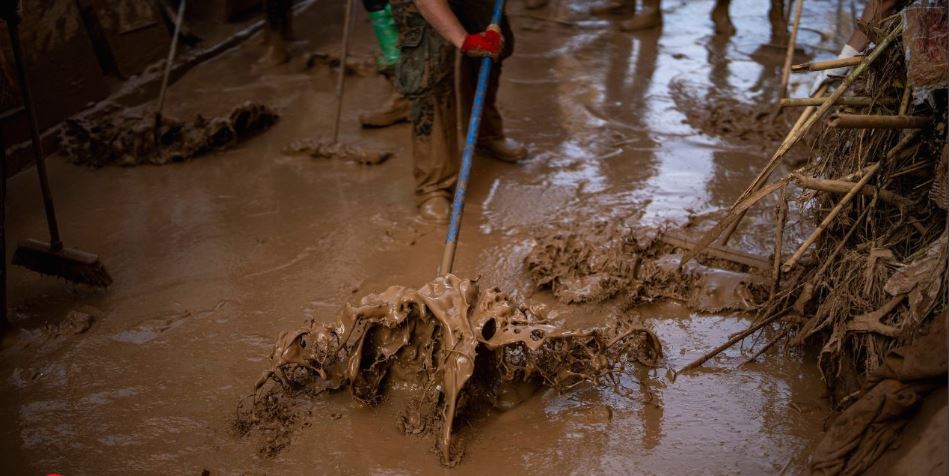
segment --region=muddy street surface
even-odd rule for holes
[[[254,65],[264,50],[257,37],[193,70],[170,88],[165,114],[180,118],[221,115],[247,100],[270,106],[281,118],[267,131],[231,149],[165,166],[82,168],[57,158],[49,164],[65,243],[101,255],[116,283],[106,291],[75,287],[16,268],[10,270],[11,321],[18,330],[0,354],[0,438],[6,474],[196,474],[433,473],[672,473],[753,474],[804,471],[808,449],[820,438],[827,407],[817,366],[801,356],[772,353],[738,368],[753,353],[737,345],[694,372],[670,379],[668,369],[680,368],[748,326],[749,317],[732,313],[698,314],[673,301],[626,310],[619,302],[561,305],[548,290],[536,291],[523,264],[537,235],[565,220],[602,220],[682,227],[727,208],[758,171],[774,146],[774,136],[756,129],[753,123],[773,120],[767,105],[775,103],[784,50],[773,47],[766,1],[734,0],[731,10],[738,34],[715,38],[707,1],[665,2],[665,28],[634,34],[620,32],[611,18],[590,18],[586,2],[554,2],[545,10],[527,12],[517,0],[508,7],[518,44],[502,75],[500,106],[509,135],[529,144],[531,159],[520,166],[476,158],[454,272],[558,311],[570,327],[596,326],[621,313],[659,336],[665,357],[657,369],[620,375],[623,395],[608,386],[581,386],[565,394],[544,390],[508,412],[487,414],[457,429],[465,444],[465,459],[451,471],[440,466],[429,439],[401,435],[394,424],[408,394],[396,388],[379,407],[362,406],[344,393],[315,397],[307,423],[293,433],[290,445],[271,459],[258,455],[258,439],[238,437],[233,430],[237,404],[267,367],[275,336],[310,319],[332,322],[343,303],[397,285],[419,288],[434,278],[446,229],[418,221],[412,193],[410,125],[360,130],[357,115],[383,104],[393,91],[383,76],[348,76],[342,141],[395,152],[394,157],[376,166],[282,154],[288,144],[331,134],[335,72],[323,64],[306,68],[304,53],[337,48],[340,4],[320,1],[297,16],[293,62],[272,69]],[[11,179],[8,257],[19,238],[46,238],[36,178],[29,170]],[[763,214],[750,220],[738,248],[767,257],[774,242]],[[837,2],[814,1],[806,24],[834,33]],[[353,53],[366,59],[375,54],[371,29],[361,11]],[[802,30],[800,44],[822,45],[819,34]]]

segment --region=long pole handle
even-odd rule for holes
[[[6,245],[6,193],[7,167],[6,146],[4,138],[3,128],[0,126],[0,337],[1,339],[8,325],[7,314],[7,294],[6,290],[7,286]]]
[[[31,93],[19,36],[19,19],[15,17],[12,21],[8,21],[7,25],[11,39],[11,44],[15,60],[17,75],[25,110],[27,114],[30,127],[31,144],[42,193],[43,200],[50,236],[50,243],[52,251],[60,251],[63,247],[56,219],[55,210],[48,178],[39,132],[39,128]]]
[[[163,74],[157,109],[157,117],[160,117],[163,111],[167,88],[169,82],[172,63],[176,55],[177,46],[186,6],[186,0],[180,0],[172,39]]]
[[[351,27],[353,12],[353,5],[356,0],[348,0],[346,5],[343,26],[342,48],[340,56],[340,66],[336,88],[336,108],[333,128],[332,141],[333,145],[338,142],[340,127],[342,109],[344,86],[351,32]]]
[[[438,274],[443,275],[450,273],[452,270],[468,184],[483,110],[493,62],[492,57],[484,57],[481,63],[478,80],[470,116],[459,176],[454,195],[448,233],[441,263]],[[491,24],[499,26],[504,5],[504,0],[496,0],[492,17]]]

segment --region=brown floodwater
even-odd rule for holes
[[[278,333],[313,319],[331,321],[342,303],[396,284],[417,287],[433,279],[446,229],[415,219],[408,125],[361,131],[356,115],[385,102],[392,89],[382,77],[348,77],[342,141],[393,150],[397,157],[377,166],[285,156],[279,151],[294,140],[325,137],[331,129],[334,75],[327,67],[303,68],[302,52],[335,48],[341,6],[321,1],[298,16],[297,61],[270,70],[253,65],[264,49],[255,38],[190,72],[170,88],[166,115],[220,114],[248,99],[275,107],[283,117],[270,131],[233,149],[174,165],[89,170],[52,159],[50,167],[65,244],[100,254],[116,282],[106,291],[75,287],[16,268],[10,270],[11,319],[17,330],[0,353],[0,444],[5,474],[202,474],[423,473],[581,473],[711,474],[800,472],[829,412],[815,363],[797,353],[769,353],[757,363],[738,367],[751,353],[752,339],[671,382],[667,370],[681,367],[747,326],[747,316],[697,314],[674,302],[630,310],[661,339],[666,356],[662,368],[621,376],[627,395],[588,385],[566,394],[540,393],[506,413],[486,415],[459,429],[467,450],[463,462],[451,471],[440,467],[430,439],[400,435],[395,424],[406,395],[396,390],[378,408],[360,406],[344,393],[314,398],[309,423],[294,433],[291,445],[273,459],[258,457],[256,438],[237,438],[231,429],[238,400],[252,392]],[[558,305],[548,291],[535,292],[522,265],[534,235],[559,220],[593,218],[676,226],[727,208],[756,173],[774,144],[753,130],[736,137],[682,108],[745,108],[774,103],[783,50],[772,48],[766,1],[734,0],[731,12],[738,34],[716,39],[708,16],[712,1],[666,2],[665,28],[631,35],[617,30],[611,19],[589,19],[583,2],[560,1],[533,15],[573,21],[573,26],[526,16],[520,1],[509,6],[518,39],[516,54],[505,65],[500,98],[509,134],[529,144],[532,158],[521,166],[476,159],[454,272],[560,310],[569,326],[597,325],[623,310],[619,303]],[[8,257],[19,238],[46,238],[36,179],[29,170],[10,180]],[[751,215],[738,246],[766,257],[772,245],[766,212]],[[837,2],[808,2],[807,25],[834,32]],[[93,326],[79,335],[43,330],[67,319],[72,311],[93,315]],[[371,30],[363,15],[357,24],[356,55],[372,53]],[[817,33],[802,31],[801,43],[820,44]]]

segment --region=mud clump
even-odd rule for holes
[[[403,434],[437,434],[435,446],[443,465],[453,466],[461,460],[463,448],[454,432],[462,419],[468,421],[491,409],[508,409],[529,396],[538,388],[547,386],[563,393],[581,384],[611,381],[629,365],[657,366],[662,348],[655,334],[630,322],[616,320],[607,326],[584,329],[566,329],[554,321],[543,307],[516,304],[497,289],[482,289],[477,282],[446,274],[417,290],[398,286],[364,297],[358,305],[347,305],[340,310],[334,323],[313,322],[301,329],[280,334],[271,355],[272,366],[257,382],[254,396],[239,404],[236,427],[241,434],[259,433],[262,437],[261,454],[274,454],[287,444],[294,428],[301,425],[301,401],[321,393],[349,388],[354,399],[370,406],[383,402],[387,387],[397,381],[417,389],[397,424]]]
[[[679,111],[683,112],[686,117],[684,121],[694,128],[706,134],[723,138],[742,143],[754,143],[765,147],[780,143],[791,126],[792,115],[785,110],[777,112],[772,102],[767,101],[743,102],[727,91],[715,89],[708,91],[704,99],[695,93],[702,88],[677,79],[670,84],[670,91]]]
[[[556,298],[566,304],[604,301],[616,297],[625,298],[629,306],[667,299],[682,301],[691,309],[699,312],[740,311],[751,310],[767,298],[767,280],[749,267],[722,259],[702,258],[701,263],[691,262],[680,268],[681,248],[668,243],[670,234],[657,229],[631,226],[609,222],[574,221],[555,229],[540,232],[531,251],[525,259],[526,268],[539,289],[550,288]]]
[[[369,77],[381,74],[387,73],[387,71],[381,69],[374,58],[361,56],[354,56],[350,54],[346,62],[346,74],[362,77]],[[316,51],[306,54],[304,60],[304,68],[307,70],[323,65],[333,68],[338,68],[341,62],[339,51]]]
[[[61,139],[62,147],[68,161],[72,163],[97,167],[112,165],[132,166],[145,164],[160,165],[188,160],[213,151],[224,150],[235,146],[241,141],[267,130],[278,121],[279,115],[266,105],[248,101],[236,107],[228,114],[208,119],[198,114],[191,123],[169,117],[162,117],[156,138],[154,114],[109,113],[95,118],[73,118],[65,121]]]
[[[307,156],[317,159],[334,159],[348,161],[364,165],[378,165],[389,159],[394,155],[391,151],[376,149],[356,147],[351,145],[313,140],[301,140],[292,143],[282,150],[285,155],[296,156]]]

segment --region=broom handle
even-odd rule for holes
[[[6,285],[7,281],[6,252],[6,184],[7,166],[6,147],[4,139],[3,128],[0,126],[0,337],[1,339],[8,325],[7,316],[7,302]]]
[[[168,54],[167,56],[160,89],[156,117],[156,131],[157,131],[163,111],[171,70],[176,54],[177,47],[186,6],[186,0],[180,0],[180,2],[176,18],[175,25]]]
[[[492,58],[488,56],[482,59],[473,105],[471,110],[459,176],[454,195],[449,228],[440,268],[439,275],[444,275],[450,273],[452,269],[468,183],[470,176],[476,141],[478,136],[483,108],[493,62]],[[491,21],[491,25],[500,25],[504,4],[504,0],[496,0]]]
[[[60,251],[63,247],[59,232],[49,183],[39,133],[37,120],[30,90],[21,47],[18,27],[19,19],[15,18],[6,23],[11,37],[11,44],[14,55],[17,75],[25,110],[27,114],[30,128],[32,150],[41,187],[42,195],[50,236],[50,247],[52,251]]]
[[[336,94],[337,101],[335,115],[332,138],[332,143],[336,144],[338,141],[344,89],[344,82],[351,32],[351,27],[353,12],[353,4],[356,0],[347,0],[343,27],[342,48],[340,56],[340,68],[337,81]]]

